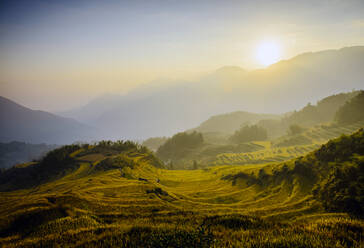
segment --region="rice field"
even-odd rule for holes
[[[215,166],[197,170],[169,170],[152,166],[144,154],[135,152],[119,154],[113,152],[93,150],[89,152],[81,149],[71,154],[78,164],[72,169],[68,169],[62,176],[48,182],[31,187],[26,187],[16,190],[0,192],[0,247],[278,247],[364,247],[364,222],[359,219],[354,219],[345,213],[332,213],[325,211],[321,204],[315,200],[312,194],[313,181],[297,174],[288,178],[283,177],[271,184],[255,183],[249,179],[273,174],[284,167],[293,168],[294,161],[286,161],[307,153],[318,147],[320,142],[308,145],[282,147],[276,146],[270,142],[258,142],[265,148],[251,153],[227,154],[219,155]],[[121,167],[104,162],[106,161],[123,162]],[[328,133],[342,132],[343,129],[329,129]],[[326,133],[321,137],[329,137]]]

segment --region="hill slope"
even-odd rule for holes
[[[308,104],[307,106],[300,110],[293,113],[283,120],[285,122],[289,125],[290,124],[297,124],[310,127],[316,124],[325,123],[333,121],[337,111],[348,101],[356,96],[362,92],[360,91],[353,91],[349,93],[342,93],[326,97],[317,102],[317,104],[315,105]]]
[[[58,116],[47,112],[32,110],[3,97],[0,97],[0,142],[21,141],[31,143],[37,143],[60,144],[70,143],[81,140],[88,140],[96,136],[95,133],[96,130],[75,120]]]
[[[248,174],[240,172],[237,174],[225,176],[224,179],[232,180],[235,185],[239,179],[244,182],[251,185],[257,184],[263,186],[266,193],[271,195],[279,186],[282,191],[282,185],[287,183],[294,187],[297,194],[304,194],[313,195],[320,202],[321,202],[327,211],[344,212],[359,216],[364,216],[364,200],[363,196],[364,182],[364,130],[361,129],[356,132],[348,136],[344,135],[338,138],[331,140],[316,150],[303,157],[302,156],[274,167],[270,170],[266,167],[262,167],[258,174]]]
[[[5,191],[9,191],[17,189],[24,189],[55,181],[71,173],[83,171],[87,171],[91,174],[106,170],[115,169],[123,169],[127,168],[132,169],[142,163],[148,163],[148,165],[162,168],[163,164],[150,152],[146,148],[129,141],[124,142],[122,141],[113,142],[109,141],[102,141],[93,145],[86,144],[80,145],[67,145],[56,149],[49,152],[43,159],[38,162],[33,162],[22,165],[18,165],[4,171],[0,176],[0,190]]]
[[[364,106],[364,91],[360,91],[357,95],[348,101],[338,110],[336,114],[335,119],[339,124],[349,124],[364,120],[364,114],[363,110]]]
[[[318,124],[328,123],[334,121],[337,111],[350,100],[361,92],[360,90],[347,93],[342,93],[329,96],[322,99],[317,102],[317,104],[313,105],[309,103],[303,108],[297,111],[292,112],[288,114],[280,120],[262,120],[258,122],[258,125],[263,127],[267,129],[270,137],[278,137],[287,134],[291,125],[298,125],[301,127],[306,128],[311,127]]]
[[[66,149],[55,154],[65,154],[74,161],[79,167],[63,170],[64,174],[54,173],[57,177],[31,187],[18,187],[18,191],[0,192],[0,244],[9,247],[33,247],[48,246],[55,243],[62,246],[78,247],[210,247],[214,245],[220,247],[244,246],[249,247],[335,247],[338,243],[342,247],[362,247],[364,226],[362,220],[348,218],[348,209],[326,209],[325,200],[320,197],[326,189],[330,188],[331,176],[335,168],[361,168],[364,161],[364,132],[361,130],[356,133],[330,142],[309,155],[288,162],[237,167],[231,166],[222,166],[201,170],[186,171],[166,170],[152,166],[154,160],[144,159],[143,151],[125,149],[123,153],[111,148],[113,143],[104,143],[100,146]],[[62,156],[50,156],[56,159],[46,167],[71,168],[57,163]],[[2,190],[7,183],[2,176],[1,181]],[[352,178],[341,177],[345,185]],[[344,185],[342,195],[352,197],[351,192],[348,196]],[[362,170],[355,174],[362,178]],[[16,170],[27,170],[27,166]]]

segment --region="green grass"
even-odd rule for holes
[[[364,229],[363,222],[352,220],[345,214],[329,216],[314,201],[311,197],[300,193],[302,189],[289,188],[283,183],[280,189],[272,189],[268,194],[264,188],[255,185],[248,187],[242,181],[232,185],[231,181],[220,179],[224,176],[240,172],[257,174],[260,167],[264,167],[268,173],[276,166],[271,165],[235,167],[231,166],[222,166],[204,170],[170,170],[158,169],[144,163],[129,171],[134,179],[128,179],[120,176],[120,171],[115,169],[90,173],[90,165],[84,163],[77,170],[63,178],[34,188],[1,193],[0,210],[2,232],[0,243],[6,247],[32,247],[52,245],[94,247],[102,246],[145,247],[199,247],[222,246],[231,247],[244,245],[248,247],[319,247],[336,247],[337,242],[346,247],[361,247],[360,234]],[[315,214],[315,221],[307,222],[302,216]],[[348,228],[357,228],[349,235],[344,234]],[[336,232],[346,237],[343,242],[340,237],[336,238]],[[139,176],[149,181],[138,181]],[[324,228],[322,223],[329,223]],[[346,226],[339,226],[346,222]]]
[[[319,147],[318,144],[305,145],[301,146],[277,147],[270,147],[270,142],[266,142],[267,144],[265,149],[253,152],[241,153],[227,153],[219,154],[213,162],[212,165],[236,165],[257,164],[261,164],[275,162],[280,162],[288,160],[306,154],[311,151]]]
[[[307,146],[285,147],[274,147],[268,142],[259,142],[263,150],[242,154],[240,158],[233,158],[234,155],[226,156],[227,163],[199,170],[168,170],[153,166],[155,159],[149,154],[140,150],[128,150],[120,152],[96,147],[85,147],[72,152],[72,167],[65,172],[57,172],[59,176],[37,185],[0,192],[0,247],[178,247],[364,247],[364,222],[360,219],[351,218],[347,213],[329,213],[313,195],[312,190],[319,177],[312,177],[299,167],[294,160],[279,162],[311,151],[314,147]],[[242,167],[243,159],[260,160],[265,163],[247,163]],[[239,160],[240,166],[230,165],[232,159]],[[274,162],[267,161],[270,156]]]
[[[344,134],[349,134],[364,126],[364,122],[358,122],[358,123],[342,126],[338,126],[334,124],[326,125],[318,125],[305,131],[301,134],[295,135],[287,135],[271,141],[261,142],[250,142],[263,148],[247,152],[234,152],[228,153],[224,152],[219,154],[213,159],[209,161],[209,165],[237,165],[260,164],[286,161],[301,156],[305,155],[316,149],[329,140]]]
[[[329,140],[337,137],[343,134],[349,134],[364,126],[364,122],[360,121],[353,124],[345,125],[330,124],[324,125],[326,124],[317,125],[305,131],[301,134],[293,135],[289,135],[281,137],[273,141],[273,145],[276,147],[282,147],[297,146],[313,144],[321,144],[325,143]]]

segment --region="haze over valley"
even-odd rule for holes
[[[1,109],[3,117],[11,113],[21,119],[18,123],[27,123],[28,129],[17,127],[13,123],[5,124],[13,118],[4,118],[2,125],[9,125],[1,129],[1,141],[10,141],[15,140],[35,143],[64,144],[79,141],[88,141],[106,139],[123,139],[142,140],[150,137],[161,136],[170,136],[177,132],[197,127],[202,122],[213,115],[237,111],[245,111],[268,114],[283,114],[300,109],[310,102],[314,103],[328,95],[360,89],[362,83],[364,60],[364,47],[352,47],[336,50],[302,54],[289,60],[278,62],[265,69],[246,71],[238,67],[224,67],[203,77],[200,81],[173,83],[169,86],[146,86],[138,88],[125,95],[108,95],[102,96],[81,107],[76,107],[70,111],[56,113],[61,121],[61,117],[72,118],[62,121],[67,123],[54,125],[43,121],[41,116],[32,118],[42,122],[43,130],[62,125],[61,131],[51,130],[52,134],[37,134],[29,128],[32,124],[28,123],[29,119],[24,113],[19,113],[2,103]],[[24,133],[11,134],[10,128],[22,129]],[[60,137],[51,137],[60,134]]]
[[[190,247],[307,248],[364,248],[364,2],[359,0],[335,1],[224,1],[214,0],[180,1],[145,0],[129,1],[5,1],[0,3],[0,247]]]

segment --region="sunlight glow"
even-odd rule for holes
[[[272,64],[276,62],[280,59],[281,54],[280,47],[275,41],[263,41],[257,46],[256,51],[256,58],[258,62],[262,65],[267,66]]]

